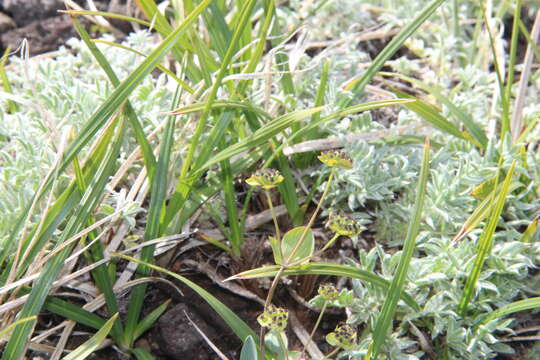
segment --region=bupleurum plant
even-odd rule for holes
[[[276,289],[281,279],[288,270],[310,262],[313,258],[321,255],[340,237],[356,237],[364,228],[356,219],[345,213],[331,213],[328,222],[328,227],[335,235],[316,251],[314,235],[311,229],[319,213],[338,170],[350,170],[354,165],[349,155],[343,150],[331,150],[320,153],[319,160],[331,170],[324,189],[314,212],[311,216],[306,226],[297,227],[287,232],[281,238],[281,234],[269,191],[283,181],[283,177],[276,169],[262,169],[255,172],[245,181],[251,186],[262,189],[265,193],[274,221],[276,237],[268,237],[273,253],[276,272],[267,296],[263,313],[259,315],[258,321],[261,326],[260,340],[261,339],[260,349],[268,348],[274,349],[280,358],[288,359],[303,355],[309,343],[305,345],[304,349],[300,354],[289,351],[285,328],[287,324],[288,313],[286,309],[275,306],[273,302]],[[322,284],[318,290],[318,295],[313,299],[313,303],[322,308],[311,333],[310,342],[314,336],[328,306],[344,306],[350,302],[350,293],[344,290],[340,292],[331,284]],[[343,349],[349,350],[355,347],[356,341],[356,331],[349,325],[343,324],[327,336],[328,343],[335,348],[328,356],[332,356]],[[255,269],[234,276],[233,278],[242,278],[259,269]],[[261,351],[260,356],[265,356]]]

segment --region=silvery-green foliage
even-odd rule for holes
[[[408,326],[410,321],[423,330],[424,334],[432,344],[446,344],[451,359],[470,359],[491,358],[502,352],[511,352],[511,348],[497,341],[498,336],[511,333],[511,319],[501,319],[493,321],[475,329],[476,322],[497,308],[510,302],[523,291],[523,281],[528,277],[528,271],[540,262],[540,245],[514,241],[496,244],[479,281],[477,298],[470,309],[474,315],[464,318],[457,315],[456,308],[462,293],[463,284],[472,267],[475,243],[466,240],[454,247],[449,247],[445,240],[438,239],[427,239],[425,245],[419,246],[419,253],[424,255],[413,258],[408,274],[408,281],[405,291],[414,297],[423,310],[418,314],[400,301],[396,314],[399,324],[385,344],[385,352],[389,359],[399,358],[397,354],[404,356],[417,356],[410,354],[410,350],[419,350],[410,346],[408,352],[403,346],[406,341],[419,343],[418,335]],[[365,337],[369,336],[386,294],[376,287],[353,280],[354,301],[349,307],[350,313],[349,321],[353,324],[365,326]],[[389,279],[399,260],[400,252],[389,255],[379,244],[368,252],[360,249],[358,266],[363,269],[374,271]]]
[[[342,171],[337,174],[336,180],[331,186],[329,198],[333,204],[347,204],[348,210],[356,210],[360,208],[365,208],[368,201],[389,201],[396,198],[397,192],[410,185],[417,177],[419,163],[418,159],[419,153],[419,147],[400,147],[371,145],[361,141],[347,148],[347,152],[355,162],[352,170]],[[326,168],[320,171],[327,171]]]
[[[19,105],[19,111],[12,114],[8,113],[5,99],[0,99],[0,156],[2,160],[0,171],[0,238],[5,238],[13,224],[13,219],[17,219],[28,204],[40,183],[55,163],[60,144],[66,139],[70,127],[81,128],[88,118],[113,90],[112,85],[85,45],[80,40],[70,39],[67,44],[69,48],[61,47],[55,56],[25,60],[15,57],[10,58],[10,68],[7,74],[15,94],[26,103]],[[147,77],[129,98],[146,132],[149,133],[164,120],[163,109],[170,108],[172,94],[171,85],[166,76],[162,75],[157,78]],[[144,58],[122,49],[99,44],[114,70],[120,79],[125,78]],[[152,34],[145,32],[130,34],[124,44],[144,53],[150,52],[157,42],[151,40]],[[132,137],[128,137],[130,143],[126,144],[118,161],[122,162],[136,145]],[[62,175],[58,180],[58,189],[68,181],[67,175]],[[112,208],[118,207],[114,200],[119,198],[113,196],[110,200]],[[128,214],[128,218],[132,218],[132,214]]]

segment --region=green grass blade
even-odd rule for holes
[[[132,126],[138,143],[141,148],[149,176],[153,176],[156,161],[151,148],[147,140],[143,129],[130,103],[127,102],[125,111]],[[84,28],[77,19],[74,18],[73,21],[75,28],[90,51],[107,75],[114,87],[118,87],[120,85],[120,81],[114,71],[105,57],[95,44],[91,41],[90,37]]]
[[[299,226],[303,224],[303,215],[300,206],[300,200],[297,194],[297,188],[292,171],[290,167],[287,158],[281,153],[277,155],[277,160],[279,167],[279,169],[285,180],[279,184],[278,188],[287,208],[289,216],[294,226]],[[278,148],[278,144],[274,140],[274,148]]]
[[[239,110],[252,113],[257,116],[268,120],[272,118],[269,114],[262,109],[251,104],[250,103],[230,100],[215,100],[211,106],[211,110]],[[206,103],[195,103],[173,110],[171,113],[175,115],[181,115],[194,113],[203,111],[206,106]]]
[[[533,239],[533,238],[537,231],[539,219],[539,217],[536,217],[527,227],[526,231],[525,231],[520,239],[521,243],[522,242],[530,243]]]
[[[171,300],[169,299],[155,309],[151,311],[148,315],[143,318],[136,328],[134,334],[134,338],[137,339],[143,334],[157,321],[160,316],[164,313],[171,302]]]
[[[142,348],[136,348],[130,351],[135,356],[137,360],[155,360],[155,359],[146,349]]]
[[[119,313],[117,313],[111,317],[96,334],[65,357],[64,356],[63,360],[84,360],[94,352],[103,342],[106,338],[113,326]]]
[[[345,99],[339,103],[339,108],[344,108],[349,105],[352,100],[357,98],[359,94],[363,91],[366,85],[370,82],[377,72],[381,70],[387,60],[389,60],[411,35],[446,1],[444,0],[435,0],[430,3],[406,26],[401,30],[379,54],[354,85],[352,89],[353,96],[349,99]]]
[[[186,199],[192,180],[188,180],[188,175],[191,168],[196,149],[200,146],[199,142],[205,128],[210,115],[212,104],[216,97],[222,81],[228,71],[232,58],[237,48],[238,42],[242,33],[242,29],[248,21],[255,2],[254,0],[247,0],[243,8],[241,17],[233,34],[232,38],[222,62],[221,66],[205,103],[205,107],[201,116],[198,122],[186,155],[183,161],[180,177],[176,191],[177,196],[171,199],[170,208],[178,210],[182,205],[182,202]],[[217,162],[225,160],[224,158]]]
[[[220,152],[202,166],[197,172],[201,172],[216,164],[220,161],[231,158],[233,156],[249,150],[266,142],[273,137],[289,127],[295,122],[297,122],[323,110],[324,106],[315,108],[295,111],[281,116],[275,119],[259,129],[252,135]]]
[[[95,268],[91,272],[97,287],[105,296],[109,316],[118,313],[118,305],[116,296],[113,287],[113,282],[109,276],[108,267],[105,263]],[[90,265],[104,259],[104,254],[105,250],[103,244],[99,241],[93,242],[97,237],[97,231],[93,230],[85,237],[81,238],[81,243],[84,247],[87,244],[86,237],[92,244],[88,250],[83,253],[89,266]],[[75,171],[76,181],[80,192],[83,193],[87,185],[77,157],[75,157],[73,163],[73,167]],[[119,338],[123,331],[120,319],[113,325],[113,333],[116,338]],[[92,226],[95,222],[94,218],[90,215],[87,225],[88,227]]]
[[[205,21],[210,37],[210,41],[220,58],[224,59],[226,55],[228,45],[230,42],[232,37],[232,33],[225,19],[225,15],[214,1],[209,7],[209,11],[205,12],[204,17]]]
[[[512,35],[510,45],[511,43],[506,83],[504,94],[505,100],[503,103],[501,132],[501,138],[504,138],[506,134],[510,131],[510,106],[512,99],[512,88],[514,80],[514,74],[517,55],[519,32],[518,26],[521,16],[522,0],[516,0],[513,18]]]
[[[8,59],[11,50],[10,47],[7,47],[3,55],[0,59],[0,79],[5,92],[11,94],[13,93],[13,91],[6,73],[5,70],[5,65]],[[8,104],[9,112],[12,113],[18,111],[18,107],[17,103],[11,100],[8,100]]]
[[[98,330],[105,324],[105,320],[99,316],[80,307],[74,304],[52,296],[48,296],[44,304],[44,309],[50,312],[94,329]]]
[[[166,124],[160,149],[160,154],[155,175],[150,184],[151,192],[146,226],[143,238],[143,241],[148,241],[161,236],[160,225],[160,219],[164,206],[167,188],[167,181],[174,140],[175,116],[169,116]],[[135,339],[135,334],[144,301],[147,284],[145,283],[136,286],[133,288],[128,309],[124,336],[126,344],[131,348]],[[146,262],[152,262],[155,245],[143,248],[139,257]],[[148,276],[149,268],[145,267],[138,267],[138,277]],[[174,100],[175,104],[178,100],[178,88]]]
[[[225,305],[204,289],[188,279],[178,274],[153,264],[148,263],[128,256],[116,253],[112,253],[111,255],[123,258],[130,261],[137,263],[170,276],[180,281],[189,287],[199,295],[212,307],[239,338],[243,341],[249,336],[252,336],[258,344],[258,337],[250,327]]]
[[[106,184],[116,168],[116,160],[118,156],[123,137],[123,122],[118,126],[109,128],[108,131],[118,130],[114,140],[109,148],[106,158],[100,165],[93,179],[89,184],[81,200],[80,206],[74,214],[69,219],[57,244],[62,244],[68,239],[79,231],[84,224],[86,224],[92,211],[97,205],[100,199]],[[34,284],[28,298],[19,314],[20,317],[25,317],[37,315],[41,309],[47,295],[60,271],[64,265],[64,262],[75,245],[74,243],[60,251],[47,262],[43,268],[39,277]],[[34,326],[34,322],[30,322],[19,325],[15,329],[13,334],[4,350],[2,360],[7,360],[18,359],[22,357],[26,347],[26,343],[30,337],[30,333]]]
[[[378,317],[373,331],[372,350],[371,359],[376,359],[383,344],[392,325],[393,320],[397,304],[403,291],[409,265],[413,255],[419,230],[424,201],[426,196],[426,190],[429,171],[429,155],[430,147],[428,141],[424,146],[422,165],[416,193],[415,204],[413,212],[413,216],[409,224],[400,260],[384,303]]]
[[[271,23],[275,13],[275,0],[269,0],[265,11],[264,22],[262,26],[258,35],[258,42],[254,52],[250,58],[248,63],[242,72],[245,73],[251,73],[255,71],[257,66],[260,62],[264,51]],[[247,87],[254,81],[251,79],[240,80],[237,86],[237,90],[239,94],[244,95]]]
[[[392,99],[390,100],[381,100],[350,106],[343,109],[327,115],[315,121],[312,121],[304,126],[299,130],[288,137],[287,142],[281,145],[279,149],[275,150],[278,152],[285,146],[291,144],[296,138],[304,136],[315,128],[326,122],[350,115],[362,112],[395,105],[402,105],[414,102],[414,99]]]
[[[257,360],[258,353],[257,352],[257,347],[255,343],[255,342],[251,336],[248,336],[244,342],[241,352],[240,356],[240,360]]]
[[[2,338],[10,333],[14,328],[20,324],[31,321],[34,321],[38,318],[35,316],[30,316],[32,317],[23,318],[16,321],[5,327],[4,329],[0,330],[0,338]]]
[[[330,71],[330,61],[326,61],[323,66],[320,80],[319,85],[317,89],[314,106],[323,106],[325,101],[325,97],[327,90],[328,82]],[[312,116],[311,122],[317,123],[321,117],[321,113],[317,113]],[[307,138],[310,139],[316,138],[308,135]]]
[[[494,233],[499,222],[500,218],[507,195],[509,191],[512,178],[516,164],[514,160],[507,174],[500,192],[492,200],[495,205],[493,207],[487,224],[478,241],[474,265],[465,285],[464,291],[458,307],[458,313],[462,316],[464,316],[467,310],[469,304],[473,297],[480,274],[483,268],[484,262],[492,247]]]
[[[536,297],[517,301],[504,306],[492,312],[487,316],[485,318],[481,319],[480,324],[485,324],[493,320],[518,312],[522,311],[535,309],[540,308],[540,297]]]
[[[179,85],[191,94],[194,94],[195,91],[187,84],[177,76],[170,70],[164,66],[157,63],[156,68],[165,73],[170,77],[176,81]],[[132,48],[125,45],[116,43],[112,41],[110,41],[99,39],[93,39],[92,42],[95,43],[99,43],[120,48],[138,55],[146,58],[146,55]]]
[[[65,13],[72,16],[86,15],[95,16],[102,16],[108,18],[123,20],[130,22],[134,22],[149,28],[151,25],[149,22],[133,17],[121,14],[112,13],[101,11],[79,10],[59,10],[58,13]]]
[[[167,20],[165,16],[160,12],[158,8],[155,0],[135,0],[135,2],[148,19],[150,19],[153,26],[160,34],[164,38],[168,36],[173,32],[173,28]],[[193,51],[192,47],[186,39],[179,39],[180,46],[175,45],[175,49],[173,51],[177,57],[177,61],[181,59],[178,56],[182,48]],[[207,7],[210,3],[204,6]],[[187,19],[186,17],[184,21]]]
[[[531,35],[523,23],[521,19],[519,19],[519,27],[521,32],[526,39],[528,44],[531,48],[534,53],[536,58],[539,63],[540,61],[540,50],[538,46],[532,38]]]
[[[418,98],[395,89],[392,91],[398,96],[402,98],[409,98],[417,101],[405,104],[406,107],[413,111],[426,121],[438,129],[444,132],[462,139],[469,139],[462,134],[462,133],[456,125],[449,121],[443,116],[440,113],[434,106]]]
[[[497,53],[495,46],[495,42],[494,40],[492,31],[490,27],[490,22],[487,17],[487,13],[485,5],[483,1],[479,3],[481,7],[481,12],[486,28],[488,35],[490,46],[490,48],[493,59],[494,68],[497,79],[500,97],[503,109],[508,107],[509,105],[505,103],[507,99],[505,95],[505,91],[504,84],[501,67],[498,60]]]
[[[473,120],[471,116],[462,110],[453,103],[437,89],[428,85],[423,82],[405,75],[394,73],[379,73],[384,76],[394,76],[405,80],[419,87],[430,94],[447,107],[452,115],[464,125],[474,139],[480,144],[482,148],[486,148],[488,140],[482,128]]]
[[[481,222],[492,212],[495,205],[493,198],[496,194],[500,194],[503,184],[498,184],[497,189],[493,191],[487,196],[483,199],[466,221],[461,228],[457,235],[454,237],[453,242],[459,241],[469,233],[480,225]],[[513,191],[522,185],[518,182],[511,182],[510,187],[509,193]]]
[[[212,0],[203,0],[195,10],[186,17],[185,21],[181,24],[163,40],[161,44],[152,51],[147,57],[114,91],[109,97],[96,111],[88,120],[87,125],[66,152],[64,161],[61,169],[63,170],[72,160],[104,124],[122,105],[127,99],[132,92],[140,83],[156,66],[181,37],[188,28],[206,8]]]
[[[283,273],[285,275],[325,275],[352,278],[367,282],[384,289],[389,289],[390,282],[371,272],[347,265],[343,265],[315,262],[287,268]],[[280,269],[281,265],[272,265],[246,271],[235,275],[226,280],[243,279],[249,279],[265,277],[274,277]],[[416,311],[420,311],[420,307],[411,296],[403,292],[401,295],[403,301]]]
[[[238,216],[238,209],[234,187],[234,180],[229,159],[227,159],[220,162],[221,170],[221,175],[223,187],[224,197],[230,231],[230,237],[229,239],[234,256],[240,256],[241,252],[241,246],[243,242],[243,234],[240,227]],[[230,115],[230,113],[226,113],[225,116]]]

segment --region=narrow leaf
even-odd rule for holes
[[[257,360],[257,348],[255,343],[252,337],[248,336],[245,341],[242,348],[240,356],[240,360]]]
[[[315,262],[287,268],[283,273],[285,275],[325,275],[352,278],[367,282],[386,290],[390,288],[390,282],[371,272],[347,265],[343,265]],[[266,277],[274,277],[280,269],[281,265],[273,265],[250,270],[237,274],[227,279],[226,281],[238,279],[248,279]],[[404,292],[402,292],[401,297],[403,301],[416,311],[420,311],[420,307],[412,297]]]
[[[117,313],[111,317],[97,333],[88,340],[73,351],[70,354],[63,358],[63,360],[84,360],[94,352],[101,344],[106,338],[113,326],[115,321],[119,314]]]
[[[426,196],[426,190],[429,171],[429,154],[430,148],[428,140],[424,146],[423,158],[418,185],[416,191],[415,204],[412,217],[409,223],[401,257],[395,273],[385,301],[376,322],[373,334],[371,359],[376,359],[381,348],[385,340],[392,323],[398,301],[403,290],[409,265],[413,255],[419,230],[424,201]]]
[[[476,285],[483,267],[486,258],[492,248],[493,238],[496,228],[500,220],[500,218],[507,195],[509,192],[511,181],[516,163],[514,160],[508,172],[500,192],[492,200],[494,204],[487,224],[478,241],[475,262],[470,275],[467,280],[461,300],[457,312],[463,316],[465,313],[476,289]]]

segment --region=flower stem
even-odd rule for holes
[[[321,254],[326,250],[338,239],[340,235],[337,232],[332,238],[332,239],[325,244],[321,249],[316,252],[315,252],[314,256],[320,255]]]
[[[312,258],[320,255],[327,249],[336,241],[339,236],[339,234],[335,234],[333,238],[322,248],[311,255],[300,259],[288,264],[288,266],[295,266],[312,259]]]
[[[339,351],[339,348],[337,348],[335,349],[323,357],[325,358],[321,359],[324,360],[329,359]]]
[[[332,168],[324,191],[319,201],[315,210],[303,232],[299,240],[293,249],[288,259],[282,259],[283,263],[275,276],[266,299],[265,303],[264,312],[267,308],[270,305],[281,276],[286,268],[288,260],[292,259],[302,243],[307,234],[308,230],[313,224],[321,208],[322,204],[330,189],[331,183],[335,175],[335,168]],[[265,349],[264,342],[264,338],[266,331],[264,327],[261,327],[260,336],[260,349],[261,359],[264,359]],[[276,228],[277,230],[277,222],[273,213],[272,215],[275,221]],[[272,204],[270,200],[269,198],[269,204]],[[269,197],[268,192],[266,197]],[[274,208],[270,205],[272,210]]]
[[[281,236],[279,227],[275,210],[269,191],[265,189],[265,193],[269,206],[273,220],[275,228],[276,237],[280,254],[280,258],[281,256]]]
[[[335,174],[335,168],[332,168],[331,172],[329,177],[324,191],[319,201],[315,210],[303,232],[299,240],[296,244],[291,253],[288,259],[283,259],[285,265],[287,265],[287,261],[288,261],[294,258],[294,256],[300,247],[307,234],[308,231],[312,226],[321,208],[322,204],[330,189],[331,183]]]
[[[282,266],[281,266],[279,270],[276,274],[269,290],[265,303],[264,307],[264,311],[266,311],[269,305],[270,305],[276,289],[282,274],[286,267]],[[264,340],[265,334],[266,332],[265,327],[261,327],[260,336],[260,349],[262,357],[263,360],[264,358]]]
[[[302,359],[305,352],[312,341],[315,333],[321,321],[327,306],[328,302],[326,301],[325,301],[321,309],[321,311],[313,328],[309,338],[299,358]]]

